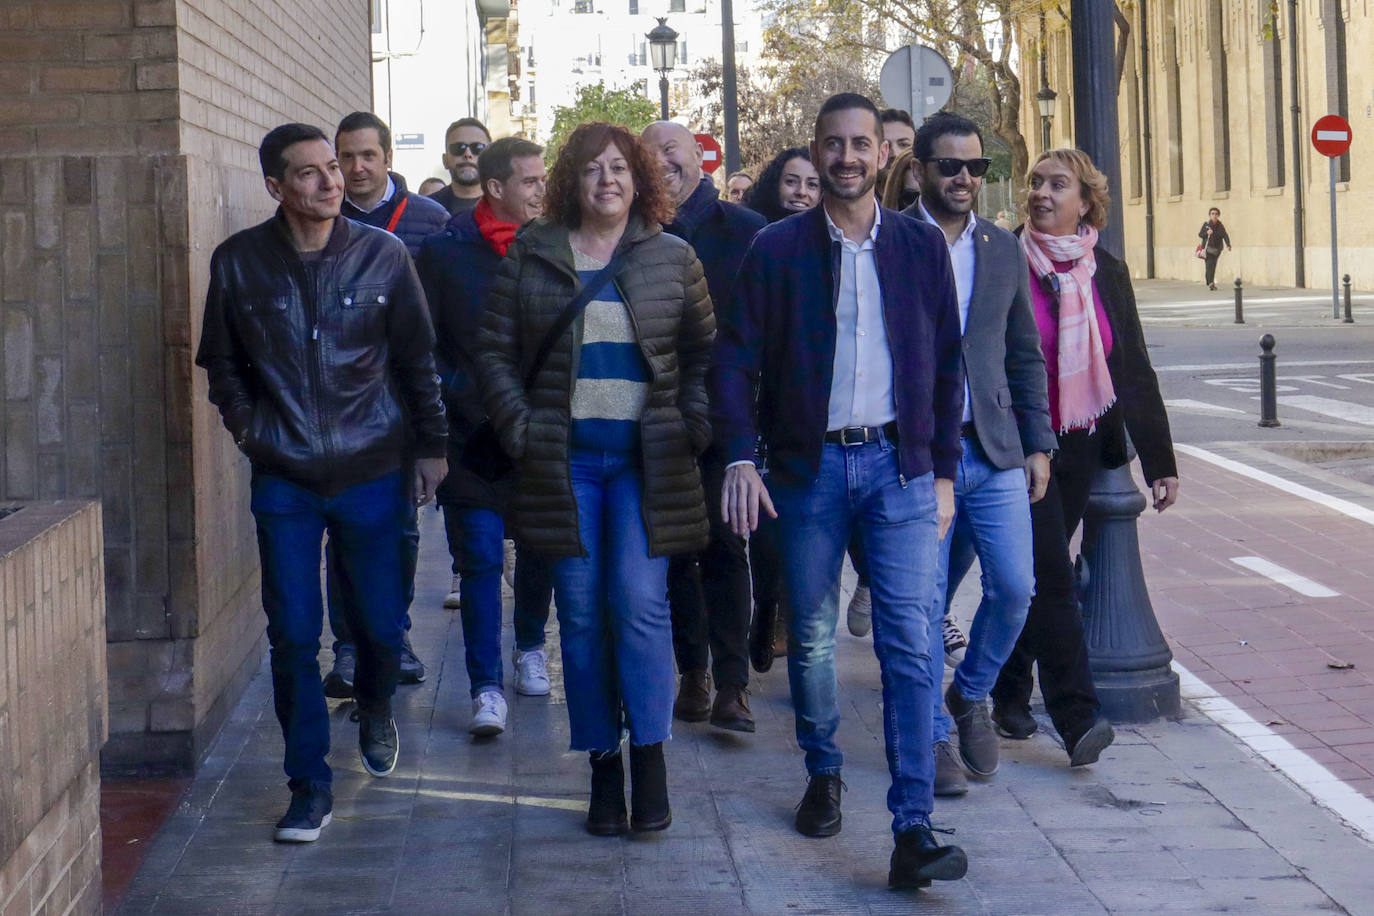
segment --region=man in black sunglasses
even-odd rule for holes
[[[445,132],[445,146],[442,158],[443,165],[451,177],[451,183],[432,195],[432,199],[440,203],[453,215],[472,210],[481,199],[483,195],[477,164],[478,156],[492,141],[489,131],[481,121],[475,118],[467,117],[453,122]]]
[[[990,778],[999,766],[998,738],[988,713],[987,698],[1024,625],[1034,586],[1030,504],[1043,497],[1049,477],[1049,455],[1058,444],[1048,414],[1046,371],[1031,303],[1027,262],[1014,236],[972,212],[988,165],[976,123],[944,111],[926,120],[917,133],[914,146],[921,197],[905,213],[936,225],[944,232],[954,273],[964,345],[962,351],[966,390],[961,437],[963,454],[955,482],[955,523],[941,544],[936,600],[953,594],[976,553],[983,571],[984,595],[976,613],[981,620],[957,665],[945,702],[960,737],[957,758],[949,741],[951,720],[935,696],[933,744],[936,758],[935,795],[960,795],[968,790],[963,767],[982,779]],[[940,677],[939,655],[931,652],[929,663],[937,685]],[[947,646],[951,621],[943,626]],[[953,544],[970,545],[952,551]]]

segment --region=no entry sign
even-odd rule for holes
[[[693,135],[703,150],[703,158],[702,169],[708,173],[712,173],[720,167],[723,159],[722,148],[717,140],[709,134],[700,133]]]
[[[1317,120],[1312,129],[1311,139],[1313,146],[1318,153],[1328,157],[1340,157],[1350,150],[1352,131],[1347,121],[1337,115],[1327,115]]]

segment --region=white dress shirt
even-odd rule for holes
[[[966,216],[966,226],[953,243],[947,243],[955,280],[961,327],[961,334],[966,332],[971,297],[975,281],[976,254],[975,239],[976,221],[971,213]],[[973,421],[971,399],[967,379],[965,379],[964,405],[962,423]],[[928,222],[943,230],[927,210],[922,200],[918,205],[921,216]]]
[[[883,318],[882,299],[875,262],[875,245],[881,223],[881,209],[875,205],[875,220],[870,233],[860,243],[848,240],[826,212],[825,219],[830,237],[841,244],[841,265],[836,312],[837,331],[827,430],[858,426],[881,426],[895,420],[892,359]]]

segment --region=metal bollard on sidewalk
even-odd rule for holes
[[[1149,502],[1137,487],[1128,465],[1098,471],[1084,515],[1082,550],[1078,561],[1079,585],[1085,639],[1094,683],[1104,714],[1113,722],[1143,722],[1180,715],[1180,688],[1178,675],[1171,669],[1172,653],[1159,627],[1146,587],[1139,551],[1137,519]]]
[[[1271,334],[1266,333],[1260,340],[1261,353],[1259,357],[1260,365],[1260,395],[1261,415],[1258,426],[1265,428],[1275,428],[1281,425],[1277,417],[1276,396],[1276,357],[1274,353],[1275,339]]]
[[[1351,283],[1351,279],[1349,274],[1343,275],[1344,303],[1344,316],[1343,323],[1354,323],[1352,312]]]
[[[1244,324],[1243,309],[1243,304],[1242,279],[1237,277],[1234,282],[1234,290],[1235,314],[1234,323],[1239,324]]]

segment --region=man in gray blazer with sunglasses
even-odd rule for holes
[[[1020,633],[1034,589],[1030,504],[1044,495],[1049,475],[1049,456],[1058,443],[1049,420],[1046,371],[1029,290],[1029,270],[1016,237],[972,213],[987,165],[977,124],[953,113],[939,113],[924,121],[914,143],[921,197],[906,213],[939,226],[945,234],[956,281],[963,334],[963,356],[967,388],[961,438],[963,452],[955,483],[956,520],[942,542],[937,587],[940,601],[956,587],[976,551],[983,573],[984,590],[968,647],[945,697],[946,715],[936,694],[933,738],[936,761],[935,795],[960,795],[968,790],[963,767],[980,778],[990,778],[999,766],[998,740],[986,700]],[[931,645],[940,645],[941,616],[933,615]],[[960,739],[957,758],[949,740],[951,714]],[[943,659],[932,652],[930,664],[938,684]]]

